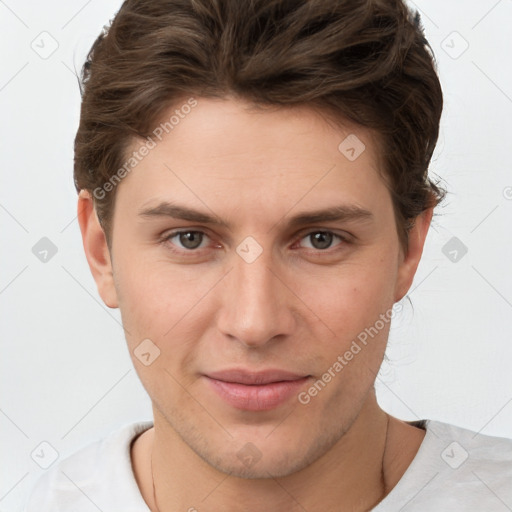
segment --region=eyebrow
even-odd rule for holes
[[[300,225],[324,222],[341,221],[353,221],[372,220],[374,216],[370,211],[355,205],[339,205],[318,210],[302,212],[290,218],[287,224],[292,228]],[[139,216],[144,218],[161,217],[168,217],[205,224],[220,226],[230,229],[230,225],[217,216],[195,210],[190,208],[166,201],[162,201],[157,205],[152,207],[142,208],[138,213]],[[278,222],[281,223],[286,216]]]

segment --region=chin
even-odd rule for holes
[[[278,478],[286,477],[295,473],[306,467],[309,463],[300,454],[294,453],[289,459],[284,453],[273,453],[270,458],[262,455],[261,459],[250,462],[245,462],[240,460],[237,453],[233,454],[227,454],[220,459],[212,460],[207,458],[203,459],[217,470],[223,473],[228,474],[232,477],[251,480],[261,479]]]
[[[339,433],[331,435],[324,433],[320,434],[318,438],[311,437],[311,431],[306,434],[297,435],[292,442],[291,437],[286,438],[277,438],[273,441],[264,438],[252,439],[249,435],[246,442],[234,441],[229,445],[232,449],[214,453],[209,446],[195,452],[205,461],[217,470],[230,476],[245,479],[257,479],[280,478],[286,477],[305,469],[329,451],[339,439]]]

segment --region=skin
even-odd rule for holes
[[[367,510],[376,505],[397,483],[416,454],[426,432],[386,414],[376,402],[374,383],[387,345],[389,323],[305,406],[294,397],[273,410],[252,412],[235,409],[214,393],[202,375],[210,371],[239,367],[255,371],[273,367],[312,376],[302,390],[307,390],[350,348],[352,341],[407,293],[419,262],[432,215],[431,208],[419,216],[410,232],[407,251],[400,245],[390,195],[379,170],[375,142],[370,131],[346,123],[344,129],[335,126],[308,106],[257,111],[238,99],[198,99],[198,105],[117,185],[111,253],[87,191],[81,191],[78,203],[79,220],[86,256],[103,302],[111,308],[120,308],[132,361],[153,403],[154,427],[138,437],[132,446],[132,466],[142,494],[151,510],[157,510],[153,495],[152,463],[159,511],[198,510],[202,511]],[[229,227],[166,217],[140,217],[137,212],[166,200],[221,218]],[[317,222],[290,227],[289,220],[297,214],[342,204],[370,211],[371,218]],[[180,236],[162,242],[162,238],[177,229],[205,232],[199,249],[186,249]],[[133,353],[143,339],[150,339],[160,349],[160,356],[146,367]],[[352,162],[337,147],[351,133],[365,143],[366,150]],[[259,257],[250,264],[237,254],[236,247],[249,235],[263,248]],[[236,454],[249,442],[256,446],[262,458],[248,468]],[[311,235],[319,231],[335,233],[330,246],[318,246]]]

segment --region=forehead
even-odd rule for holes
[[[295,106],[291,108],[259,108],[242,101],[231,99],[209,99],[198,97],[194,107],[181,110],[179,103],[164,114],[151,135],[152,146],[122,181],[117,192],[125,205],[139,206],[167,198],[175,199],[179,196],[198,204],[209,201],[226,208],[230,205],[237,210],[257,205],[262,209],[267,205],[282,204],[285,209],[300,201],[303,207],[316,206],[319,200],[338,203],[344,201],[366,206],[383,200],[388,194],[379,170],[377,147],[374,134],[364,128],[347,123],[340,126],[336,124],[321,111],[308,106]],[[139,139],[131,146],[130,155],[147,142]]]

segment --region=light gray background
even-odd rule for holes
[[[80,96],[74,70],[79,70],[92,41],[121,5],[117,0],[20,1],[0,0],[0,26],[2,57],[0,76],[2,186],[0,190],[1,252],[0,297],[2,339],[0,421],[3,461],[0,471],[0,511],[18,511],[21,500],[42,470],[37,463],[51,457],[49,442],[61,458],[127,422],[150,418],[150,405],[131,364],[125,345],[118,312],[107,309],[99,298],[83,252],[76,216],[76,196],[72,179],[72,145],[78,123]],[[406,420],[433,418],[487,434],[512,438],[512,235],[512,175],[510,162],[512,126],[512,0],[417,0],[427,36],[436,54],[445,96],[445,106],[440,139],[431,170],[441,176],[450,192],[428,236],[426,251],[410,294],[414,310],[405,301],[402,315],[395,321],[387,354],[392,364],[384,364],[376,384],[380,405],[391,414]],[[44,236],[56,245],[58,252],[44,264],[32,253],[32,247]],[[454,236],[461,240],[469,252],[453,263],[442,250]]]

